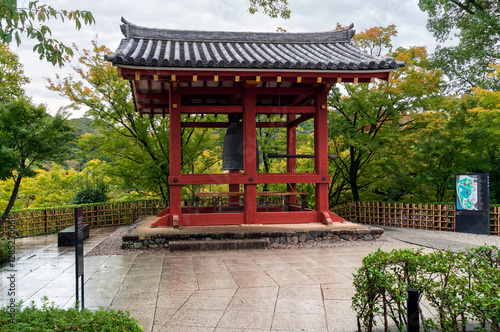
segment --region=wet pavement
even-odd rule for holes
[[[480,235],[474,234],[439,231],[393,227],[380,227],[384,229],[384,233],[387,237],[401,241],[421,247],[443,250],[450,250],[455,252],[459,251],[463,251],[470,247],[475,247],[483,245],[493,245],[500,246],[500,237],[498,236]]]
[[[379,242],[375,245],[301,249],[213,251],[207,252],[160,252],[151,254],[111,255],[85,257],[85,308],[95,309],[99,307],[127,310],[140,321],[145,331],[356,331],[356,317],[350,306],[354,291],[352,275],[361,264],[362,258],[379,247],[386,250],[416,246],[402,242]],[[40,303],[43,296],[63,307],[72,307],[75,301],[75,253],[72,247],[57,247],[57,234],[15,240],[18,247],[13,273],[6,264],[2,269],[0,302],[5,305],[9,298],[7,294],[8,284],[7,276],[14,273],[16,277],[17,300]],[[91,237],[85,241],[85,252],[89,251],[106,238],[115,228],[91,229]],[[402,238],[404,232],[389,231],[387,236],[398,235]]]

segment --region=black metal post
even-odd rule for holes
[[[419,314],[418,305],[419,291],[416,289],[408,289],[407,292],[407,332],[419,332]]]

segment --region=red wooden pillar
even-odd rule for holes
[[[296,154],[296,126],[292,127],[287,127],[287,154]],[[287,158],[287,173],[296,173],[296,165],[297,163],[296,158]],[[287,186],[287,191],[292,192],[296,192],[296,183],[288,183]],[[296,119],[296,114],[288,114],[288,123],[290,123]],[[293,196],[289,196],[289,203],[296,203],[297,199],[296,196],[292,195]]]
[[[239,192],[240,190],[240,185],[238,184],[229,184],[229,192]],[[239,203],[240,199],[240,197],[238,196],[230,196],[229,198],[229,202],[232,203]],[[229,173],[232,174],[239,174],[239,170],[229,170]]]
[[[175,227],[181,225],[181,196],[182,190],[180,185],[176,185],[177,180],[181,175],[181,126],[180,93],[178,88],[176,82],[172,82],[170,86],[169,99],[169,131],[170,149],[169,153],[170,165],[170,178],[172,179],[170,182],[170,213],[171,217],[170,224]]]
[[[257,203],[257,195],[256,184],[252,183],[255,179],[256,174],[256,161],[258,156],[256,154],[256,104],[255,85],[246,85],[244,90],[243,113],[243,131],[244,141],[243,145],[244,157],[244,173],[247,179],[250,183],[244,185],[244,222],[247,224],[256,223]]]
[[[327,116],[328,112],[327,107],[327,96],[328,90],[318,90],[315,96],[314,103],[315,101],[316,111],[314,119],[314,131],[315,163],[316,173],[322,177],[321,182],[316,184],[315,196],[316,202],[316,209],[318,212],[318,221],[321,221],[323,212],[327,212],[329,210],[328,189],[329,180],[328,169],[328,133]]]

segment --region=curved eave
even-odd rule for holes
[[[198,72],[213,73],[219,72],[230,73],[268,73],[275,76],[280,73],[301,74],[320,74],[333,75],[333,76],[341,74],[359,74],[382,73],[392,72],[397,70],[398,68],[377,69],[367,70],[329,70],[307,69],[279,69],[257,68],[213,68],[179,67],[165,67],[143,66],[139,66],[123,64],[115,64],[117,68],[131,69],[138,72],[142,71],[149,72],[156,72],[160,73],[165,72],[185,72],[194,73]]]

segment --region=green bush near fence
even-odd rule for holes
[[[494,246],[485,246],[461,252],[441,251],[424,254],[421,249],[402,249],[385,252],[380,249],[364,258],[362,267],[354,275],[355,294],[352,299],[352,308],[356,312],[359,331],[372,331],[377,324],[382,324],[386,330],[393,329],[400,331],[406,331],[406,309],[407,289],[419,289],[420,330],[427,331],[434,329],[440,331],[461,331],[470,330],[472,325],[475,331],[500,331],[499,319],[500,315],[500,249]],[[431,315],[424,306],[430,307]]]
[[[15,223],[15,237],[23,237],[54,233],[74,224],[74,209],[77,205],[68,205],[47,208],[16,210],[11,211],[10,215],[0,230],[0,236],[9,234],[9,226]],[[88,224],[92,227],[99,227],[125,225],[131,224],[137,220],[140,215],[155,215],[163,210],[169,203],[163,200],[143,200],[136,201],[110,202],[78,205],[84,207],[83,210],[84,223]]]
[[[27,332],[50,331],[54,332],[73,331],[79,331],[92,332],[96,331],[107,332],[120,332],[124,331],[139,332],[143,330],[138,324],[137,320],[129,316],[128,312],[109,310],[100,310],[92,311],[87,309],[83,310],[79,310],[75,307],[66,310],[56,306],[45,298],[42,307],[38,308],[33,304],[23,307],[19,304],[14,308],[5,307],[0,310],[0,331],[19,332]]]
[[[9,252],[10,248],[9,247],[8,241],[4,239],[0,239],[0,263],[2,263],[8,260],[9,260],[10,255]]]

